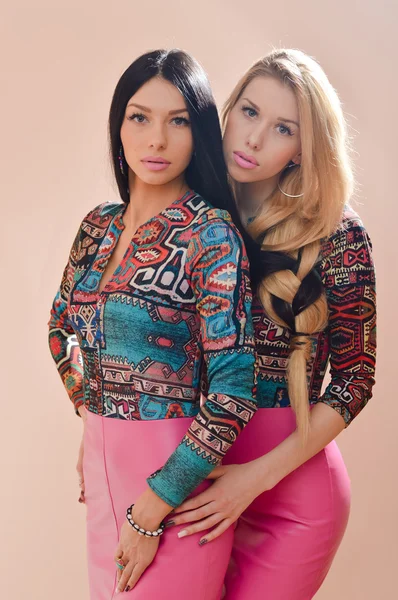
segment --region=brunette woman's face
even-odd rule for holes
[[[155,77],[144,84],[128,101],[120,133],[125,157],[130,169],[144,182],[151,185],[164,185],[181,176],[185,171],[191,160],[193,149],[193,140],[187,107],[183,97],[176,87],[169,82],[159,77]]]
[[[230,112],[227,122],[223,141],[225,158],[230,176],[239,183],[251,183],[271,179],[276,176],[292,161],[299,164],[301,160],[301,145],[298,107],[295,95],[289,86],[270,76],[258,76],[247,85],[240,98]]]

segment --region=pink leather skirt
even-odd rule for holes
[[[84,445],[84,470],[87,512],[87,547],[90,593],[91,600],[108,600],[125,597],[134,600],[221,600],[224,578],[226,590],[225,600],[309,600],[313,597],[327,574],[344,533],[348,519],[350,502],[350,484],[340,452],[334,442],[279,483],[274,489],[259,496],[242,515],[235,528],[231,528],[216,540],[201,547],[197,544],[202,534],[180,539],[176,535],[183,526],[170,528],[163,536],[155,560],[132,591],[115,595],[116,569],[113,559],[126,509],[146,488],[146,477],[163,465],[183,437],[192,419],[185,418],[151,421],[124,421],[101,417],[88,412]],[[286,438],[295,428],[294,416],[290,408],[259,410],[228,453],[223,464],[244,463],[265,454]],[[194,493],[200,492],[212,483],[205,481]]]
[[[232,555],[226,579],[226,600],[311,600],[320,587],[329,570],[346,528],[350,507],[350,481],[340,452],[336,443],[332,441],[326,448],[282,480],[275,488],[260,495],[241,516],[235,531]],[[295,430],[295,418],[291,408],[275,408],[271,409],[259,409],[248,426],[239,437],[224,460],[224,464],[248,462],[265,454],[278,445]]]
[[[87,513],[87,552],[90,596],[90,600],[110,600],[115,597],[133,600],[176,600],[180,599],[199,600],[219,600],[222,594],[223,582],[231,553],[233,538],[232,527],[215,542],[199,547],[200,534],[180,539],[176,535],[184,526],[169,528],[161,537],[159,549],[154,561],[133,590],[115,595],[116,571],[114,556],[119,538],[119,531],[125,519],[126,510],[147,487],[146,477],[162,466],[180,442],[191,422],[192,418],[181,418],[151,421],[126,421],[97,416],[89,411],[85,428],[83,464]],[[211,483],[205,480],[195,493],[202,491]]]

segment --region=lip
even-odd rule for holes
[[[158,171],[166,169],[171,163],[165,159],[161,157],[148,156],[141,160],[141,161],[149,170],[154,171]]]
[[[233,153],[233,157],[236,163],[243,168],[248,169],[253,169],[260,165],[259,164],[256,159],[252,156],[246,155],[245,153],[238,151],[234,151]]]

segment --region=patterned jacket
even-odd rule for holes
[[[177,506],[216,466],[255,412],[256,372],[248,261],[241,237],[227,212],[214,208],[195,192],[190,191],[138,228],[120,264],[102,291],[98,292],[101,276],[123,229],[124,204],[110,203],[102,204],[89,213],[81,224],[52,307],[49,338],[51,351],[61,377],[76,410],[84,403],[88,410],[104,417],[132,420],[146,420],[195,417],[183,439],[161,470],[148,478],[148,485],[171,506]],[[206,402],[200,408],[200,386],[205,365],[209,386]]]

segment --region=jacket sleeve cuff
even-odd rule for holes
[[[193,443],[186,435],[181,443],[162,468],[151,475],[147,478],[147,482],[150,487],[161,499],[174,508],[178,507],[212,471],[217,465],[213,457],[207,458],[203,457],[203,448],[193,448]]]
[[[318,401],[328,405],[339,413],[345,421],[346,428],[362,410],[366,405],[372,396],[372,387],[374,383],[374,378],[361,377],[352,375],[348,375],[345,377],[333,377],[326,389],[324,394],[320,397]],[[347,389],[351,389],[350,395],[346,393],[347,399],[342,398],[342,392]]]

